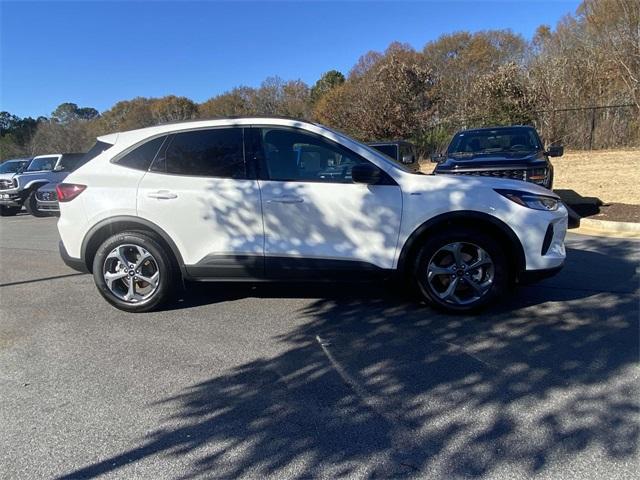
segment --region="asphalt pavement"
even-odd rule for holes
[[[21,216],[0,219],[0,479],[68,478],[134,478],[157,479],[220,478],[504,478],[637,479],[639,468],[639,283],[640,241],[568,235],[568,264],[559,275],[535,285],[518,288],[505,303],[477,317],[443,315],[414,302],[393,285],[207,284],[196,286],[162,312],[133,315],[113,309],[97,294],[91,276],[74,273],[58,258],[56,219]]]

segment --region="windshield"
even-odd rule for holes
[[[29,165],[25,171],[49,171],[54,169],[58,156],[52,156],[50,157],[44,157],[34,158]]]
[[[29,161],[6,161],[0,165],[0,173],[16,173],[21,167],[25,166],[28,162]]]
[[[505,129],[468,131],[457,133],[452,140],[447,151],[449,155],[462,157],[496,153],[520,154],[527,153],[540,149],[540,143],[534,130],[530,128],[503,128]]]

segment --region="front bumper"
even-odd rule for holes
[[[12,192],[8,192],[0,192],[0,205],[5,206],[16,207],[20,207],[24,204],[24,199],[20,193]]]
[[[527,270],[521,273],[518,278],[518,283],[523,284],[529,284],[537,282],[556,275],[561,271],[564,266],[564,261],[561,265],[551,268],[536,270]]]
[[[59,249],[60,255],[64,263],[71,268],[79,272],[84,273],[90,273],[85,263],[82,259],[69,256],[64,245],[61,240],[59,243]]]
[[[41,201],[37,199],[37,210],[43,212],[51,212],[58,213],[60,212],[59,203],[56,201]]]

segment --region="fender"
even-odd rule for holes
[[[106,218],[100,221],[90,228],[82,241],[81,250],[81,261],[90,268],[87,264],[87,251],[92,239],[99,231],[119,223],[125,223],[133,226],[137,225],[141,227],[145,230],[150,230],[162,239],[164,243],[168,246],[177,262],[182,274],[185,278],[189,277],[186,271],[182,257],[179,250],[169,235],[159,226],[145,219],[134,216],[123,215]],[[128,230],[133,227],[127,227]]]
[[[35,190],[45,185],[50,182],[50,180],[39,178],[41,179],[35,179],[30,181],[24,185],[22,185],[18,184],[18,190],[21,191],[26,191],[32,189],[32,187],[36,186]]]
[[[398,271],[405,271],[408,262],[411,257],[412,250],[418,240],[429,230],[443,224],[470,222],[489,224],[498,230],[508,239],[511,246],[511,252],[514,257],[517,273],[524,271],[526,263],[524,250],[519,239],[513,230],[505,223],[501,220],[491,215],[482,212],[467,210],[448,212],[433,217],[422,224],[413,231],[405,242],[398,259]]]

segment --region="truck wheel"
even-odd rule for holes
[[[15,216],[21,209],[21,207],[0,206],[0,216],[6,217],[7,216]]]
[[[25,201],[24,205],[28,213],[35,217],[44,217],[49,216],[47,213],[41,212],[37,210],[36,190],[32,190],[28,195]]]
[[[477,311],[501,297],[507,290],[509,276],[507,259],[497,240],[481,231],[458,227],[440,232],[430,237],[421,248],[414,266],[414,279],[423,298],[432,305],[447,312],[469,313]]]

